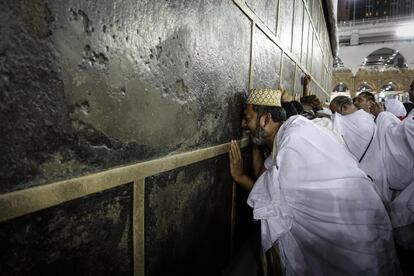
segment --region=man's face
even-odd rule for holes
[[[250,103],[245,109],[244,112],[244,116],[242,122],[242,128],[248,131],[252,139],[252,142],[257,145],[265,145],[264,133],[264,129],[260,126],[258,115],[253,109],[253,107]]]
[[[366,112],[370,112],[370,101],[368,101],[365,97],[361,96],[358,96],[356,99],[355,105],[358,109],[362,109],[366,111]]]
[[[346,105],[342,106],[341,110],[341,114],[344,115],[348,115],[353,113],[357,111],[357,108],[353,105]]]
[[[330,103],[329,108],[333,114],[334,113],[337,112],[337,105],[334,103]]]
[[[334,112],[338,113],[342,115],[346,115],[351,114],[356,111],[357,111],[356,107],[353,105],[346,105],[348,104],[339,105],[339,106],[334,103],[331,103],[329,107],[333,114]]]

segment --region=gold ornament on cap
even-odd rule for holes
[[[280,107],[281,105],[281,100],[282,92],[281,90],[267,89],[251,89],[247,100],[247,104],[259,105],[266,106],[275,106]]]

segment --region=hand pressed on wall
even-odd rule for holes
[[[230,172],[232,177],[234,181],[238,183],[240,186],[249,191],[251,190],[254,184],[254,180],[248,176],[244,173],[243,162],[242,156],[241,153],[240,148],[236,140],[231,140],[230,145],[229,155],[230,161]]]
[[[241,154],[240,148],[236,140],[231,140],[230,147],[229,155],[230,159],[230,171],[231,175],[236,182],[239,182],[243,175],[244,175],[243,166],[243,160]]]

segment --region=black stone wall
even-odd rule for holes
[[[75,1],[69,0],[0,0],[0,194],[7,193],[105,170],[119,166],[225,143],[234,138],[240,138],[240,124],[242,103],[249,87],[283,87],[296,94],[302,91],[301,79],[304,73],[295,62],[306,68],[323,87],[329,87],[331,56],[326,27],[319,1],[283,0],[246,1],[246,5],[281,43],[277,44],[257,26],[252,29],[252,20],[231,0],[174,1],[170,0]],[[0,224],[0,272],[5,275],[128,275],[133,274],[132,241],[132,184],[126,184],[117,188],[66,203]],[[145,178],[145,271],[147,275],[219,275],[230,259],[231,203],[232,191],[227,156],[223,155],[183,168]],[[248,218],[236,217],[235,250],[243,240],[241,229],[251,224],[251,213]],[[320,85],[311,85],[311,92],[324,98]],[[298,59],[293,61],[281,49],[282,45]],[[245,193],[236,205],[245,200]],[[246,209],[237,214],[248,214]]]
[[[146,251],[145,265],[146,275],[217,275],[228,263],[230,252],[230,238],[231,203],[231,180],[227,171],[223,169],[228,166],[228,159],[222,157],[197,163],[184,168],[154,176],[146,179],[145,214],[145,247]]]
[[[131,186],[123,185],[115,189],[79,199],[32,214],[2,223],[0,227],[0,267],[1,275],[132,275],[132,248],[131,223],[132,219],[131,210]]]
[[[0,191],[4,192],[67,178],[128,163],[159,157],[173,151],[184,151],[226,142],[238,132],[241,98],[248,88],[250,37],[250,22],[231,1],[129,1],[110,2],[94,1],[10,1],[2,1],[0,42],[1,106],[0,110],[2,135],[1,152]]]

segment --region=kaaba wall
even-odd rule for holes
[[[240,213],[236,207],[239,196],[229,174],[227,152],[229,139],[241,139],[240,121],[243,100],[249,88],[258,87],[276,88],[282,87],[299,99],[302,92],[302,79],[305,73],[312,77],[310,92],[324,100],[329,98],[332,56],[322,3],[318,1],[291,0],[245,1],[218,0],[204,1],[126,0],[120,1],[0,0],[0,163],[0,270],[2,275],[107,275],[218,275],[228,263],[240,240]]]

